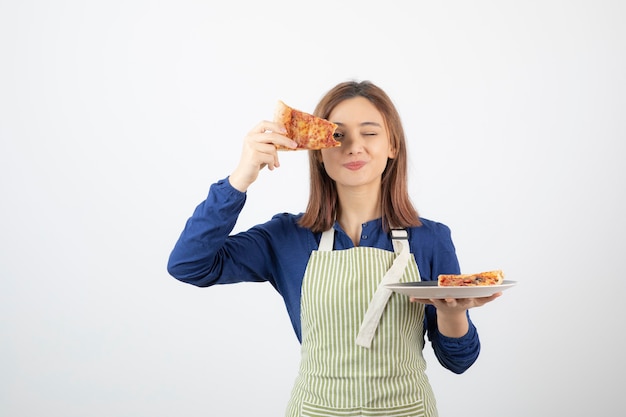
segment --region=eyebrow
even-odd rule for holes
[[[381,125],[380,124],[376,122],[371,122],[367,121],[359,124],[359,126],[372,126],[381,127]],[[339,126],[344,126],[344,124],[340,122],[333,122]]]

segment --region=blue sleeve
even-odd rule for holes
[[[479,355],[480,349],[480,341],[478,335],[477,329],[471,321],[468,313],[469,328],[467,333],[463,336],[458,338],[453,338],[442,335],[437,328],[436,308],[431,305],[426,305],[426,319],[428,336],[436,356],[440,364],[456,374],[460,374],[466,371],[475,362]]]
[[[453,338],[442,335],[438,330],[436,308],[430,304],[425,306],[425,329],[436,356],[441,365],[455,373],[460,374],[466,371],[478,358],[480,350],[480,342],[477,330],[467,313],[469,325],[468,331],[463,337]],[[439,274],[460,274],[460,269],[454,245],[452,241],[450,229],[443,224],[437,223],[433,225],[433,234],[431,260],[429,267],[429,276],[425,279],[436,280]]]
[[[268,280],[267,263],[268,243],[257,235],[245,234],[230,236],[246,200],[246,194],[234,189],[226,178],[212,185],[205,201],[198,205],[187,222],[169,257],[167,269],[170,274],[181,281],[201,287],[246,281],[259,282]]]

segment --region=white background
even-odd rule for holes
[[[242,138],[259,120],[271,118],[277,99],[309,112],[325,92],[339,81],[370,79],[386,90],[399,108],[409,140],[411,196],[423,216],[450,225],[464,272],[501,268],[519,284],[487,307],[471,311],[484,344],[480,358],[468,372],[457,376],[440,367],[428,346],[425,353],[441,416],[618,416],[626,414],[623,398],[626,370],[623,312],[624,284],[626,89],[626,6],[620,0],[542,1],[256,1],[128,0],[88,1],[1,0],[0,13],[0,415],[8,417],[139,416],[282,416],[297,369],[300,351],[279,295],[267,284],[243,284],[201,289],[176,281],[165,272],[168,255],[193,208],[203,200],[211,183],[229,174],[238,161]],[[301,212],[306,205],[308,178],[305,153],[283,153],[278,171],[264,171],[250,193],[236,230],[245,229],[281,211]]]

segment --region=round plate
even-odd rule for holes
[[[493,294],[510,288],[517,284],[517,281],[505,280],[500,285],[482,286],[463,286],[439,287],[437,281],[427,281],[404,283],[389,284],[385,286],[394,292],[421,299],[466,298],[472,298],[487,297]]]

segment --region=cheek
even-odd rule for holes
[[[325,164],[327,160],[327,156],[325,151],[323,150],[321,150],[317,155],[318,161]]]
[[[338,154],[329,150],[323,150],[320,155],[320,159],[322,164],[323,164],[323,168],[327,175],[333,179],[335,179],[337,170],[338,158]]]
[[[321,162],[325,165],[332,164],[333,161],[336,160],[337,156],[337,152],[335,152],[335,149],[324,149],[320,151],[319,157]]]

